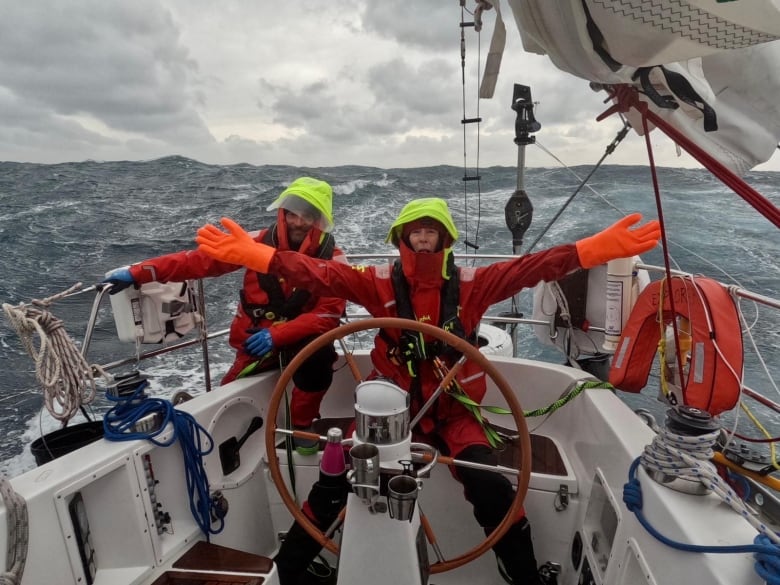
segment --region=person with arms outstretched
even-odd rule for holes
[[[236,379],[280,367],[280,353],[285,363],[314,338],[338,326],[346,304],[344,300],[325,291],[318,293],[299,286],[277,273],[246,269],[235,315],[230,328],[229,343],[236,351],[234,362],[222,380],[223,385]],[[302,177],[293,181],[267,209],[278,210],[275,223],[249,237],[255,241],[279,251],[293,251],[311,258],[331,260],[346,265],[346,259],[333,238],[332,188],[327,182],[308,177]],[[149,259],[112,272],[104,281],[112,284],[111,295],[129,286],[155,281],[164,282],[220,276],[242,268],[242,264],[218,260],[201,251],[188,250]],[[329,345],[311,356],[295,376],[291,402],[292,424],[299,429],[307,429],[318,415],[319,404],[332,379],[332,366],[336,359],[335,349]],[[319,445],[296,438],[296,447],[303,453],[316,452]]]
[[[278,272],[306,289],[338,296],[364,306],[373,317],[402,317],[432,323],[475,344],[479,321],[490,306],[542,281],[556,281],[577,269],[594,267],[610,260],[646,252],[656,246],[661,233],[657,220],[631,229],[642,217],[638,214],[627,216],[602,232],[576,242],[481,267],[456,267],[451,247],[459,235],[444,199],[424,198],[408,202],[390,228],[387,240],[399,249],[401,259],[380,266],[352,266],[315,260],[292,252],[280,251],[253,241],[239,225],[227,218],[221,220],[228,233],[210,224],[198,230],[199,251],[224,261],[240,263],[254,270]],[[411,417],[415,415],[440,384],[433,358],[438,358],[451,368],[459,356],[440,343],[407,331],[379,330],[371,354],[374,370],[370,377],[387,378],[411,394]],[[412,430],[426,438],[444,454],[462,460],[495,465],[497,458],[481,423],[457,400],[444,392]],[[488,534],[499,524],[511,506],[514,495],[510,481],[499,473],[459,467],[452,471],[464,487],[465,497],[473,505],[475,518]],[[530,526],[523,511],[493,549],[514,584],[541,585],[531,537]],[[480,402],[486,391],[486,377],[476,364],[467,361],[456,375],[457,384],[476,402]],[[285,560],[284,545],[276,561]]]

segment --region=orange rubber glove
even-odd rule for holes
[[[629,257],[649,251],[656,246],[661,235],[660,225],[657,220],[653,220],[644,225],[632,230],[628,229],[643,219],[640,213],[634,213],[623,218],[604,230],[594,235],[575,242],[581,266],[585,268],[591,268],[615,259]]]
[[[241,265],[258,272],[267,273],[270,264],[276,252],[275,248],[255,241],[240,225],[228,218],[223,217],[220,222],[229,232],[228,234],[211,224],[207,224],[199,229],[195,240],[198,244],[198,250],[203,252],[215,259],[234,264]]]

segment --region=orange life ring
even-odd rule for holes
[[[683,380],[683,403],[703,410],[715,415],[733,408],[739,399],[743,364],[743,346],[739,315],[734,301],[726,289],[714,280],[703,277],[672,277],[671,296],[664,280],[651,282],[640,294],[623,331],[611,364],[609,383],[624,391],[639,392],[646,386],[650,370],[662,332],[677,316],[687,319],[691,325],[691,350],[687,373]],[[661,314],[664,322],[664,327],[658,322]],[[674,314],[671,308],[672,295],[674,299]],[[664,307],[659,311],[661,301]]]

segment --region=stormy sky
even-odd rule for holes
[[[503,8],[509,35],[494,99],[477,101],[477,65],[484,64],[494,23],[495,11],[485,12],[482,35],[467,27],[465,75],[461,69],[460,40],[461,9],[457,1],[298,0],[290,2],[222,0],[138,0],[131,2],[107,0],[33,1],[0,0],[0,160],[49,163],[87,160],[146,160],[176,154],[215,164],[245,163],[320,166],[355,164],[390,168],[465,163],[483,166],[516,164],[518,150],[513,142],[515,114],[510,107],[514,82],[531,86],[542,131],[537,134],[538,143],[567,165],[595,163],[622,124],[616,118],[595,124],[595,116],[605,109],[604,94],[591,92],[587,82],[559,72],[546,57],[525,53],[508,7]],[[632,134],[607,162],[615,164],[641,164],[646,160],[644,140]],[[653,132],[656,161],[665,166],[698,166],[687,156],[679,157],[671,141]],[[536,146],[528,148],[529,166],[560,166],[553,156]],[[478,135],[475,125],[461,126],[462,117],[482,117]],[[780,170],[779,155],[758,169]]]

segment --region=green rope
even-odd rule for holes
[[[491,447],[496,448],[503,444],[503,440],[491,425],[482,415],[481,410],[485,410],[495,414],[511,414],[511,410],[500,407],[492,406],[485,406],[481,405],[469,397],[457,382],[454,380],[446,392],[465,407],[475,418],[480,424]]]
[[[511,410],[501,407],[480,404],[469,397],[458,383],[454,381],[447,393],[460,403],[472,414],[482,427],[490,446],[495,448],[503,444],[503,439],[484,417],[481,412],[483,410],[492,414],[511,415]],[[577,383],[564,396],[547,406],[542,408],[530,411],[523,411],[523,416],[527,418],[545,415],[554,412],[575,398],[585,390],[598,388],[614,390],[613,386],[606,382],[595,380],[590,380]]]
[[[598,388],[603,389],[614,390],[613,386],[607,382],[591,380],[577,384],[565,395],[561,398],[547,406],[542,408],[530,411],[523,412],[525,418],[540,416],[553,412],[569,402],[585,390]]]

